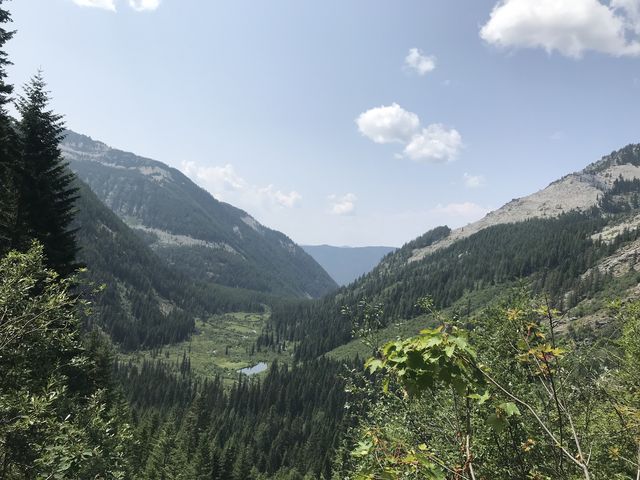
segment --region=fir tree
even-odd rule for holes
[[[63,159],[59,146],[64,128],[61,116],[56,114],[49,109],[50,98],[40,71],[25,87],[25,95],[19,99],[18,108],[21,118],[19,123],[20,143],[20,164],[18,226],[18,238],[15,247],[22,248],[33,239],[37,239],[43,244],[48,265],[62,275],[66,275],[75,269],[75,258],[77,251],[75,232],[70,226],[74,216],[74,203],[77,198],[77,189],[73,185],[74,178]]]
[[[7,74],[6,68],[11,64],[4,49],[5,45],[13,36],[15,32],[6,29],[6,24],[11,22],[10,12],[1,7],[5,0],[0,0],[0,255],[4,254],[11,247],[12,233],[14,229],[17,210],[16,197],[16,186],[15,177],[17,161],[17,140],[13,122],[6,108],[11,101],[11,95],[14,87],[6,82]]]

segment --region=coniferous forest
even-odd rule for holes
[[[640,164],[640,147],[631,144],[575,174],[599,194],[588,207],[488,224],[473,231],[437,226],[385,256],[375,269],[340,289],[321,267],[285,235],[263,227],[245,212],[217,200],[165,165],[112,149],[67,130],[62,113],[54,111],[45,72],[37,71],[22,89],[10,84],[8,46],[16,32],[6,0],[0,0],[0,480],[72,479],[207,480],[408,479],[455,480],[640,479],[640,272],[640,177],[627,174]],[[94,160],[105,152],[111,165]]]

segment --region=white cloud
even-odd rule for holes
[[[615,10],[627,16],[627,28],[632,29],[636,33],[640,34],[640,0],[611,0],[611,7]]]
[[[418,75],[423,76],[432,71],[436,68],[436,56],[427,56],[417,48],[411,48],[405,59],[405,68],[414,70]]]
[[[383,106],[371,109],[359,115],[356,121],[358,128],[362,135],[367,137],[376,143],[391,143],[396,142],[405,143],[419,129],[420,121],[418,116],[414,113],[405,110],[396,103],[394,103],[390,106]]]
[[[195,162],[183,162],[182,167],[183,172],[188,176],[198,181],[207,187],[215,195],[221,198],[225,196],[225,192],[236,191],[245,190],[248,186],[246,181],[236,173],[234,168],[230,163],[223,166],[205,167],[197,165]]]
[[[285,193],[280,190],[276,190],[273,185],[269,185],[266,187],[258,189],[258,192],[260,196],[268,199],[272,202],[277,204],[283,207],[290,208],[294,207],[302,198],[302,197],[298,192],[294,191],[288,192],[290,193]]]
[[[137,11],[150,11],[155,10],[160,6],[161,0],[129,0],[130,7]]]
[[[88,7],[99,8],[116,12],[115,0],[72,0],[77,5],[83,7]]]
[[[469,188],[476,188],[481,187],[485,185],[486,181],[485,177],[482,175],[472,175],[468,173],[464,173],[463,177],[464,179],[465,186]]]
[[[252,185],[239,175],[231,164],[211,167],[201,166],[193,162],[182,162],[182,171],[208,191],[220,201],[229,201],[235,204],[253,208],[267,208],[271,206],[276,206],[288,208],[294,208],[302,199],[301,194],[294,190],[287,193],[277,189],[271,184],[264,187]]]
[[[614,0],[608,5],[596,0],[501,0],[494,7],[489,20],[481,29],[480,35],[487,43],[502,47],[525,48],[543,48],[549,53],[556,51],[565,56],[580,58],[587,51],[595,51],[615,56],[640,55],[640,42],[637,35],[640,31],[640,2],[636,0]]]
[[[462,138],[460,134],[457,130],[446,127],[440,124],[432,124],[425,128],[419,133],[413,136],[411,140],[406,146],[404,150],[405,156],[415,161],[425,161],[429,163],[442,163],[454,160],[462,148]]]
[[[355,209],[355,203],[357,199],[356,195],[352,193],[348,193],[343,196],[331,195],[328,197],[331,203],[331,213],[337,215],[345,215],[352,214]]]
[[[421,129],[420,120],[417,114],[405,110],[395,102],[390,106],[384,106],[373,108],[359,115],[356,122],[361,133],[376,143],[401,143],[405,145],[403,154],[396,153],[395,158],[409,158],[415,161],[424,161],[428,163],[442,163],[454,160],[463,146],[461,135],[456,129],[446,127],[441,124],[433,124]]]
[[[438,204],[433,210],[434,213],[443,214],[447,216],[468,218],[471,219],[478,219],[489,213],[490,210],[477,204],[470,202],[463,202],[461,203],[450,203],[446,205]]]

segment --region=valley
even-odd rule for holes
[[[452,2],[303,2],[180,2],[173,0],[0,0],[0,480],[640,480],[640,147],[637,124],[640,0],[490,0],[457,6]]]
[[[275,361],[282,363],[290,363],[293,344],[280,351],[256,347],[256,342],[267,323],[268,314],[236,312],[216,315],[204,320],[196,320],[195,330],[187,340],[151,350],[140,350],[130,353],[122,353],[119,357],[123,363],[140,364],[144,361],[159,360],[169,365],[177,372],[184,368],[183,361],[188,361],[188,368],[195,375],[206,378],[222,377],[228,386],[237,380],[242,370],[258,365],[266,367]],[[267,369],[262,367],[254,374],[260,374]]]

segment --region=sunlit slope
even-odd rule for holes
[[[622,294],[634,286],[637,263],[640,196],[640,146],[631,145],[589,166],[581,172],[566,176],[538,193],[513,201],[476,223],[458,230],[440,227],[430,231],[388,256],[370,273],[351,285],[322,300],[274,310],[272,324],[281,337],[299,342],[297,354],[301,359],[320,355],[350,341],[352,337],[352,323],[340,313],[343,306],[354,307],[363,299],[384,304],[386,323],[408,320],[421,314],[415,305],[418,298],[430,295],[438,307],[447,308],[474,292],[499,290],[521,280],[535,292],[545,293],[556,307],[566,312],[586,304],[600,292],[624,277]],[[582,314],[594,315],[592,307],[584,307]]]
[[[217,284],[288,296],[312,298],[321,296],[336,288],[335,282],[305,251],[283,234],[261,225],[247,213],[228,204],[218,201],[207,192],[196,185],[179,171],[159,162],[114,149],[83,135],[68,132],[61,148],[72,169],[88,184],[95,194],[144,240],[166,262],[191,278]]]

